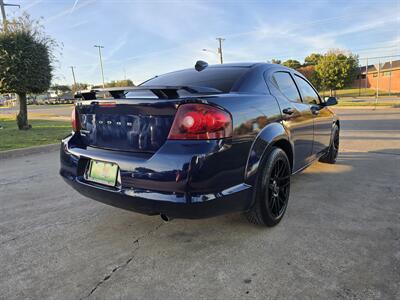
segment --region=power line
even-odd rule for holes
[[[391,55],[385,56],[371,57],[359,58],[359,60],[368,59],[374,59],[387,58],[396,57],[400,57],[400,53],[399,55]]]
[[[376,50],[381,49],[383,50],[380,52],[385,51],[384,49],[390,49],[394,51],[396,51],[397,45],[394,45],[390,46],[384,46],[372,48],[362,48],[344,49],[344,50],[355,53],[359,52],[363,52],[363,50]],[[289,59],[292,57],[295,52],[293,51],[292,51],[284,53],[285,55],[286,56],[269,55],[267,56],[275,58],[276,59],[282,60]],[[332,48],[320,47],[322,48],[318,48],[312,53],[325,52],[331,50],[332,50]],[[364,58],[358,58],[361,59],[366,59]]]

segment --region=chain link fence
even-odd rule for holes
[[[394,55],[390,56],[372,57],[359,58],[359,72],[357,77],[351,85],[351,86],[344,89],[335,91],[336,96],[339,98],[387,98],[396,98],[400,99],[400,55]],[[322,92],[323,96],[327,95],[327,92]]]

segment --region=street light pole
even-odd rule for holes
[[[208,52],[212,53],[218,56],[219,58],[219,53],[208,49],[203,48],[205,49],[201,49],[203,50],[201,51]]]
[[[226,39],[219,37],[215,39],[218,40],[219,44],[218,52],[220,57],[220,63],[223,64],[223,60],[222,45],[222,41],[223,41]]]
[[[94,47],[98,48],[99,54],[100,63],[102,76],[103,88],[105,88],[105,83],[104,76],[103,65],[101,52],[101,48],[104,48],[104,46],[98,45],[94,45]]]

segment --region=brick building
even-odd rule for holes
[[[375,65],[368,65],[368,69],[366,69],[366,66],[360,67],[360,74],[354,82],[352,87],[359,88],[370,88],[375,89],[377,88],[382,91],[393,92],[400,92],[400,60],[396,60],[389,62],[385,62],[382,66],[381,64],[379,75],[378,70]]]

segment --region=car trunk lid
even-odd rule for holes
[[[168,136],[178,105],[194,94],[198,96],[222,93],[214,88],[185,86],[138,86],[140,87],[115,88],[91,90],[80,95],[85,100],[77,103],[76,107],[80,124],[80,134],[84,145],[88,146],[121,151],[144,152],[155,152],[163,145]],[[108,99],[97,99],[96,93],[109,93],[114,98]]]
[[[76,109],[78,113],[80,124],[80,133],[83,143],[87,146],[96,147],[113,150],[139,152],[154,152],[158,150],[166,140],[176,112],[175,101],[166,101],[142,100],[138,100],[98,101],[85,101],[77,105]]]

